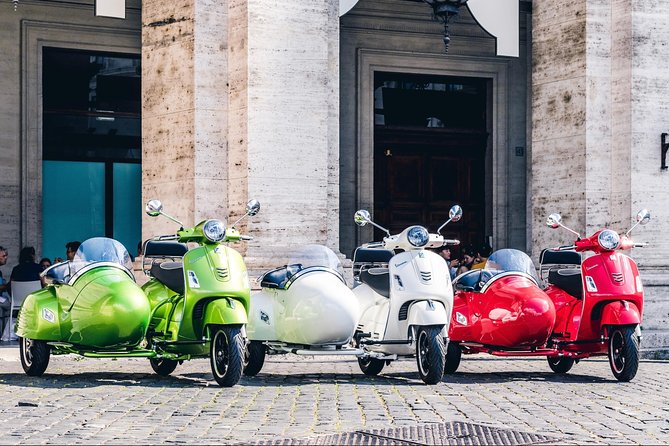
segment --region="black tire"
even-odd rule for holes
[[[210,359],[212,372],[217,383],[223,387],[231,387],[238,383],[242,375],[244,359],[244,348],[245,342],[241,332],[241,327],[237,325],[235,326],[219,326],[211,329],[211,336]]]
[[[456,372],[459,366],[461,359],[462,351],[459,344],[452,341],[448,343],[444,370],[444,374],[452,374]]]
[[[375,376],[379,374],[383,369],[385,365],[385,361],[378,359],[369,357],[364,359],[359,357],[358,362],[360,368],[363,373],[368,376]]]
[[[266,353],[266,347],[262,342],[256,341],[251,341],[246,345],[245,356],[245,362],[243,371],[244,375],[249,377],[256,376],[261,370],[264,364]]]
[[[161,376],[168,376],[174,371],[178,364],[178,361],[169,359],[159,358],[149,358],[151,366],[155,373]]]
[[[430,385],[439,383],[442,379],[444,374],[446,358],[446,348],[444,344],[444,340],[441,334],[441,328],[430,326],[419,327],[417,332],[416,345],[416,357],[419,375],[423,382]]]
[[[575,362],[574,358],[556,356],[554,357],[547,357],[547,361],[549,366],[554,373],[558,374],[566,374],[573,366]]]
[[[50,357],[50,348],[44,341],[27,339],[28,338],[19,338],[19,342],[21,363],[25,373],[29,376],[42,376],[48,366]]]
[[[637,372],[639,363],[639,340],[635,333],[634,327],[615,327],[610,331],[608,352],[609,362],[612,371],[617,380],[624,382],[629,382],[634,378]]]

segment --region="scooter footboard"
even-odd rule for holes
[[[441,301],[431,300],[422,300],[413,303],[409,308],[407,321],[409,326],[427,326],[442,325],[447,330],[450,319],[450,311],[447,310]]]
[[[219,299],[209,302],[206,307],[203,319],[203,326],[212,325],[231,325],[236,324],[245,325],[248,321],[246,310],[242,303],[232,298],[227,298],[223,299]]]

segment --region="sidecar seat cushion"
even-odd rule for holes
[[[548,282],[554,285],[575,297],[582,300],[583,294],[583,290],[581,270],[580,268],[570,268],[568,269],[550,269],[548,276]]]
[[[371,268],[360,272],[360,281],[366,284],[379,294],[385,297],[389,297],[390,286],[389,273],[388,268]]]
[[[287,282],[291,277],[302,269],[302,264],[293,264],[289,265],[286,265],[267,272],[261,277],[261,287],[284,290]]]
[[[185,286],[183,266],[182,262],[164,262],[160,263],[154,263],[151,268],[151,276],[155,277],[160,282],[179,294],[184,294],[185,290]]]
[[[479,284],[482,270],[480,269],[473,270],[467,271],[454,278],[453,282],[454,290],[457,291],[467,291],[471,292],[480,290]]]
[[[147,240],[143,249],[144,256],[149,257],[182,257],[187,253],[188,249],[187,245],[173,241],[169,241]]]
[[[557,251],[550,249],[545,249],[541,251],[539,260],[541,265],[581,265],[581,255],[577,252],[572,250],[562,251]]]

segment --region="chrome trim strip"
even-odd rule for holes
[[[94,262],[89,264],[82,268],[70,278],[67,282],[68,285],[72,286],[76,280],[84,274],[92,269],[99,267],[114,267],[119,269],[123,271],[135,282],[136,282],[135,278],[131,271],[122,265],[118,263],[112,262]]]
[[[315,272],[319,271],[322,272],[326,272],[336,275],[346,286],[346,283],[342,274],[332,268],[320,266],[312,266],[314,267],[309,267],[301,270],[292,276],[287,281],[284,287],[286,291],[294,281],[301,276],[311,272]]]
[[[531,280],[538,287],[539,285],[536,279],[526,273],[515,271],[509,271],[496,275],[490,278],[484,285],[479,292],[484,293],[489,287],[493,283],[498,279],[510,276],[519,276],[524,277]]]

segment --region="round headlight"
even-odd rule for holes
[[[415,226],[410,228],[407,234],[408,241],[414,246],[419,247],[425,246],[429,240],[429,235],[428,231],[423,227],[419,226]]]
[[[219,220],[210,220],[205,223],[203,229],[203,233],[207,239],[213,242],[217,242],[222,240],[225,236],[226,229],[224,224]]]
[[[619,246],[620,242],[620,238],[618,234],[614,231],[610,230],[603,230],[598,237],[598,242],[601,247],[606,250],[615,250]]]

